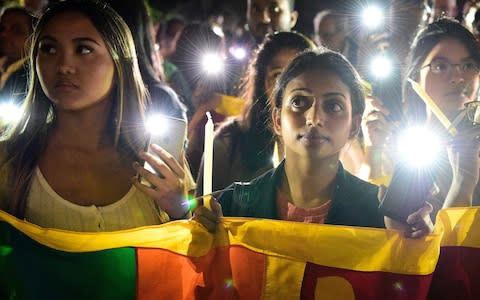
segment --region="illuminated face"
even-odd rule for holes
[[[447,116],[453,116],[464,107],[464,103],[475,100],[477,89],[478,91],[479,79],[478,72],[476,69],[476,65],[467,49],[459,40],[451,38],[445,38],[438,43],[431,51],[425,60],[420,71],[420,84]],[[473,64],[474,68],[467,68]]]
[[[109,98],[113,83],[115,71],[113,61],[101,36],[87,17],[79,13],[73,12],[67,12],[56,16],[49,21],[40,35],[36,60],[36,68],[42,89],[50,100],[56,105],[57,110],[82,110],[90,107]]]
[[[299,75],[287,84],[280,109],[275,109],[273,115],[275,132],[282,137],[285,147],[285,157],[296,156],[307,158],[326,159],[330,158],[337,160],[342,149],[351,137],[358,132],[361,116],[352,117],[352,109],[350,89],[342,81],[338,76],[331,72],[325,71],[309,71]]]
[[[267,96],[270,97],[278,77],[286,66],[287,66],[300,51],[295,49],[283,49],[276,54],[266,68],[265,85],[265,91],[267,92]]]
[[[322,19],[318,26],[316,36],[317,42],[323,46],[335,51],[343,51],[343,46],[346,36],[345,32],[337,27],[337,22],[335,19],[336,17],[332,15],[328,15]]]
[[[258,43],[262,41],[266,34],[278,31],[290,31],[295,26],[297,18],[297,11],[291,11],[290,7],[289,0],[249,0],[247,6],[247,21],[250,31],[253,35]]]
[[[0,50],[9,60],[14,61],[20,59],[24,53],[26,46],[26,42],[30,32],[31,25],[29,17],[21,13],[13,12],[8,12],[1,16],[0,23]]]

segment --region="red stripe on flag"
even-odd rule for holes
[[[213,248],[207,255],[200,257],[190,257],[177,254],[167,250],[150,248],[137,248],[137,299],[141,300],[146,299],[261,299],[264,284],[266,259],[265,255],[257,253],[240,246]]]
[[[480,276],[480,248],[473,248],[457,246],[449,246],[447,247],[441,247],[440,257],[435,271],[433,276],[429,299],[480,299],[480,286],[479,282]]]
[[[365,299],[425,299],[427,295],[432,275],[407,275],[384,272],[365,272],[336,268],[322,266],[310,263],[307,263],[301,290],[301,299],[315,299],[315,293],[333,295],[344,295],[340,298],[345,298],[349,294],[353,295],[354,299],[360,300]],[[334,289],[338,288],[345,289],[351,289],[351,291],[339,291],[338,292],[315,290],[326,286],[320,284],[323,279],[328,279],[329,284],[327,289]]]

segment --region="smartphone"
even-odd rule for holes
[[[400,222],[406,223],[408,216],[424,206],[432,188],[433,184],[433,180],[432,173],[427,168],[423,169],[413,169],[407,166],[397,166],[389,186],[379,206],[380,212],[393,219]]]
[[[187,124],[185,120],[177,118],[161,115],[153,115],[148,118],[147,117],[146,128],[149,137],[145,146],[145,151],[155,156],[159,157],[150,147],[151,144],[157,144],[174,157],[178,162],[180,159],[186,142],[187,128]],[[161,174],[147,162],[144,163],[144,168],[153,173],[161,177]],[[149,184],[142,179],[141,180],[142,183]]]

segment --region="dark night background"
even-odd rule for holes
[[[188,19],[192,19],[205,18],[212,14],[218,13],[227,8],[236,14],[242,24],[245,23],[246,4],[248,0],[199,0],[195,1],[189,0],[165,1],[157,0],[150,0],[150,5],[163,12],[172,11],[178,11],[185,15]],[[338,6],[342,5],[342,3],[347,3],[347,0],[296,0],[295,8],[299,13],[299,18],[295,30],[308,34],[312,29],[312,22],[313,18],[318,11],[325,8],[331,7],[331,5]],[[365,2],[365,0],[361,1],[354,1],[350,0],[350,2]]]

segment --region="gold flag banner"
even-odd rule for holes
[[[199,224],[193,221],[176,221],[161,225],[114,232],[94,233],[80,233],[42,228],[0,212],[0,298],[16,297],[20,299],[54,298],[75,299],[322,299],[427,299],[430,290],[442,243],[448,240],[445,235],[471,235],[471,231],[459,231],[454,228],[461,225],[465,218],[442,218],[438,221],[450,220],[449,227],[442,223],[437,232],[420,240],[406,239],[398,232],[380,229],[310,224],[283,221],[240,218],[223,218],[215,234],[210,234]],[[442,215],[462,214],[457,210],[442,211]],[[467,210],[463,214],[478,215],[476,209]],[[480,240],[471,242],[480,247]]]
[[[437,220],[436,231],[443,233],[440,256],[433,278],[429,296],[430,299],[480,299],[480,286],[477,281],[480,277],[480,211],[478,206],[471,208],[453,208],[440,211]]]

